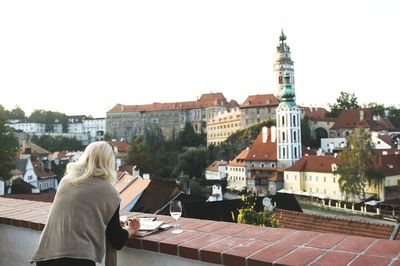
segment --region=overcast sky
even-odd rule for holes
[[[335,102],[341,91],[355,93],[360,103],[376,102],[388,105],[400,103],[399,71],[400,55],[400,1],[395,0],[357,1],[263,1],[208,0],[194,1],[186,0],[100,1],[69,1],[0,1],[0,103],[9,110],[18,104],[28,115],[34,108],[61,112],[71,115],[81,114],[102,117],[116,104],[145,104],[155,102],[195,101],[202,93],[222,92],[228,100],[234,99],[241,103],[250,95],[273,93],[275,86],[272,68],[281,27],[285,32],[295,66],[297,104],[323,106]]]

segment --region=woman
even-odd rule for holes
[[[44,229],[32,256],[32,262],[36,262],[36,266],[59,265],[95,265],[95,261],[101,264],[106,250],[106,265],[116,265],[116,249],[121,249],[125,244],[128,237],[132,237],[139,228],[139,220],[133,220],[125,230],[121,227],[119,219],[119,211],[120,197],[112,184],[115,180],[115,156],[113,146],[106,142],[100,141],[89,144],[81,157],[77,162],[68,164],[66,174],[60,183]]]

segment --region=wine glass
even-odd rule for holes
[[[178,220],[182,214],[182,205],[180,201],[178,200],[174,200],[170,202],[170,214],[176,221],[175,229],[171,232],[175,234],[181,233],[184,232],[180,229],[177,229],[178,225]]]

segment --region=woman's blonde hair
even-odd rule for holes
[[[84,152],[77,162],[73,162],[68,164],[66,168],[66,173],[64,177],[72,184],[81,184],[85,182],[94,177],[103,179],[109,181],[110,183],[115,182],[116,177],[115,162],[115,157],[116,153],[114,148],[111,144],[104,141],[99,141],[91,143],[87,146]]]

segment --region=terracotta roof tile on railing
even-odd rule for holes
[[[140,238],[128,239],[127,247],[172,255],[190,259],[219,264],[256,266],[261,265],[300,265],[304,264],[321,265],[382,265],[400,265],[400,241],[379,239],[375,238],[309,231],[305,231],[283,228],[272,228],[196,219],[180,218],[179,223],[184,232],[178,235],[172,234],[171,230],[163,231]],[[35,230],[42,230],[52,203],[37,202],[7,198],[0,198],[0,224],[29,228]],[[170,216],[157,215],[157,219],[171,223],[175,222]],[[131,218],[143,213],[120,212]],[[297,212],[296,219],[304,219]]]
[[[328,233],[328,232],[333,233],[362,236],[384,239],[389,239],[394,229],[394,225],[373,223],[369,223],[360,221],[342,219],[331,217],[327,217],[284,210],[279,209],[275,211],[278,219],[283,227],[299,230],[304,230]]]

